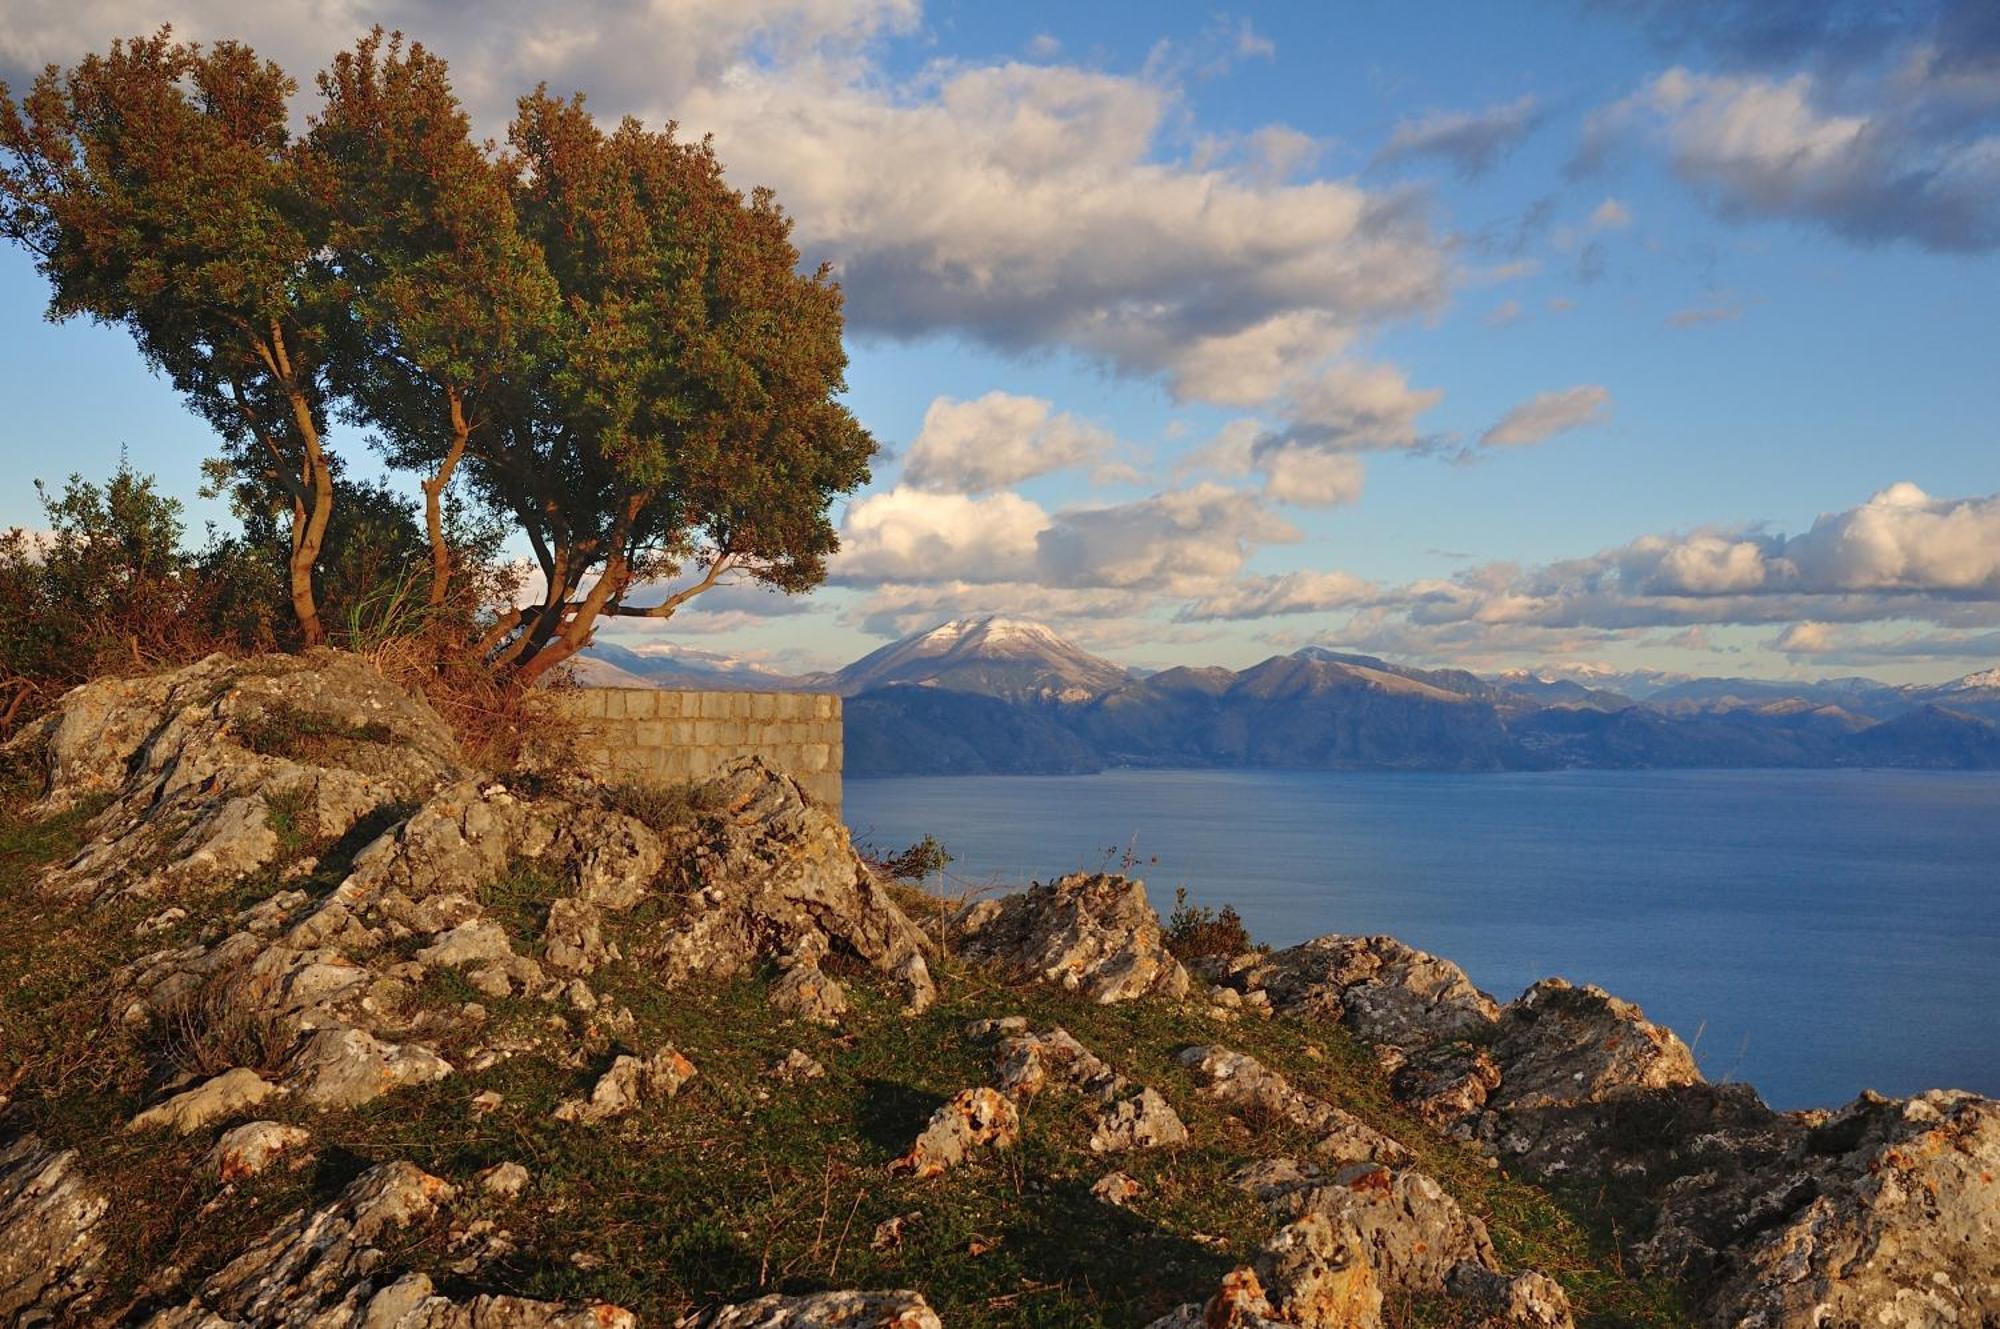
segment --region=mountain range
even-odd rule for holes
[[[1932,769],[2000,769],[2000,668],[1939,685],[1897,686],[1857,677],[1800,682],[1646,674],[1563,677],[1520,670],[1486,677],[1459,669],[1428,670],[1312,646],[1239,669],[1182,666],[1143,676],[1082,650],[1039,623],[999,615],[955,619],[882,648],[833,673],[787,676],[696,653],[593,647],[584,681],[656,686],[836,691],[846,699],[846,770],[850,776],[997,773],[1087,773],[1109,766],[1474,771],[1570,768],[1737,767],[1890,767]]]

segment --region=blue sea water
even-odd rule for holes
[[[1235,904],[1256,939],[1281,946],[1325,933],[1388,933],[1460,963],[1479,985],[1505,1001],[1542,975],[1598,984],[1637,1003],[1692,1043],[1709,1078],[1748,1080],[1777,1108],[1838,1105],[1866,1087],[1897,1096],[1936,1086],[2000,1095],[2000,776],[1889,772],[1752,771],[1590,772],[1467,775],[1185,771],[1117,772],[1078,777],[961,777],[848,781],[845,813],[858,838],[893,848],[934,833],[957,857],[949,884],[1012,887],[1080,868],[1114,866],[1131,851],[1163,916],[1182,886],[1195,904]]]

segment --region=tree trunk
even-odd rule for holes
[[[451,574],[450,552],[446,545],[441,510],[441,497],[467,448],[470,430],[463,411],[462,399],[455,389],[447,393],[453,440],[437,473],[421,484],[425,499],[425,513],[433,573],[428,602],[431,609],[439,608],[446,602]]]

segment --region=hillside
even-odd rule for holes
[[[0,1005],[0,1319],[27,1324],[358,1325],[437,1329],[1058,1324],[1382,1329],[1387,1325],[1808,1325],[1861,1322],[1918,1297],[1941,1324],[2000,1313],[1999,1104],[1960,1093],[1859,1101],[1838,1113],[1772,1114],[1744,1085],[1706,1086],[1682,1042],[1608,994],[1547,980],[1503,1007],[1447,962],[1381,937],[1328,936],[1282,952],[1257,951],[1201,915],[1163,929],[1136,881],[1087,874],[964,907],[882,881],[850,851],[845,829],[755,762],[684,791],[605,786],[550,771],[504,784],[467,766],[437,716],[353,659],[319,651],[91,684],[3,749],[7,802],[0,823]]]

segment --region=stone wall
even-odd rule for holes
[[[595,769],[675,784],[700,779],[739,757],[752,754],[798,779],[809,794],[838,813],[842,795],[842,701],[830,694],[723,691],[678,691],[632,688],[582,688],[566,695],[585,732],[584,757]]]

